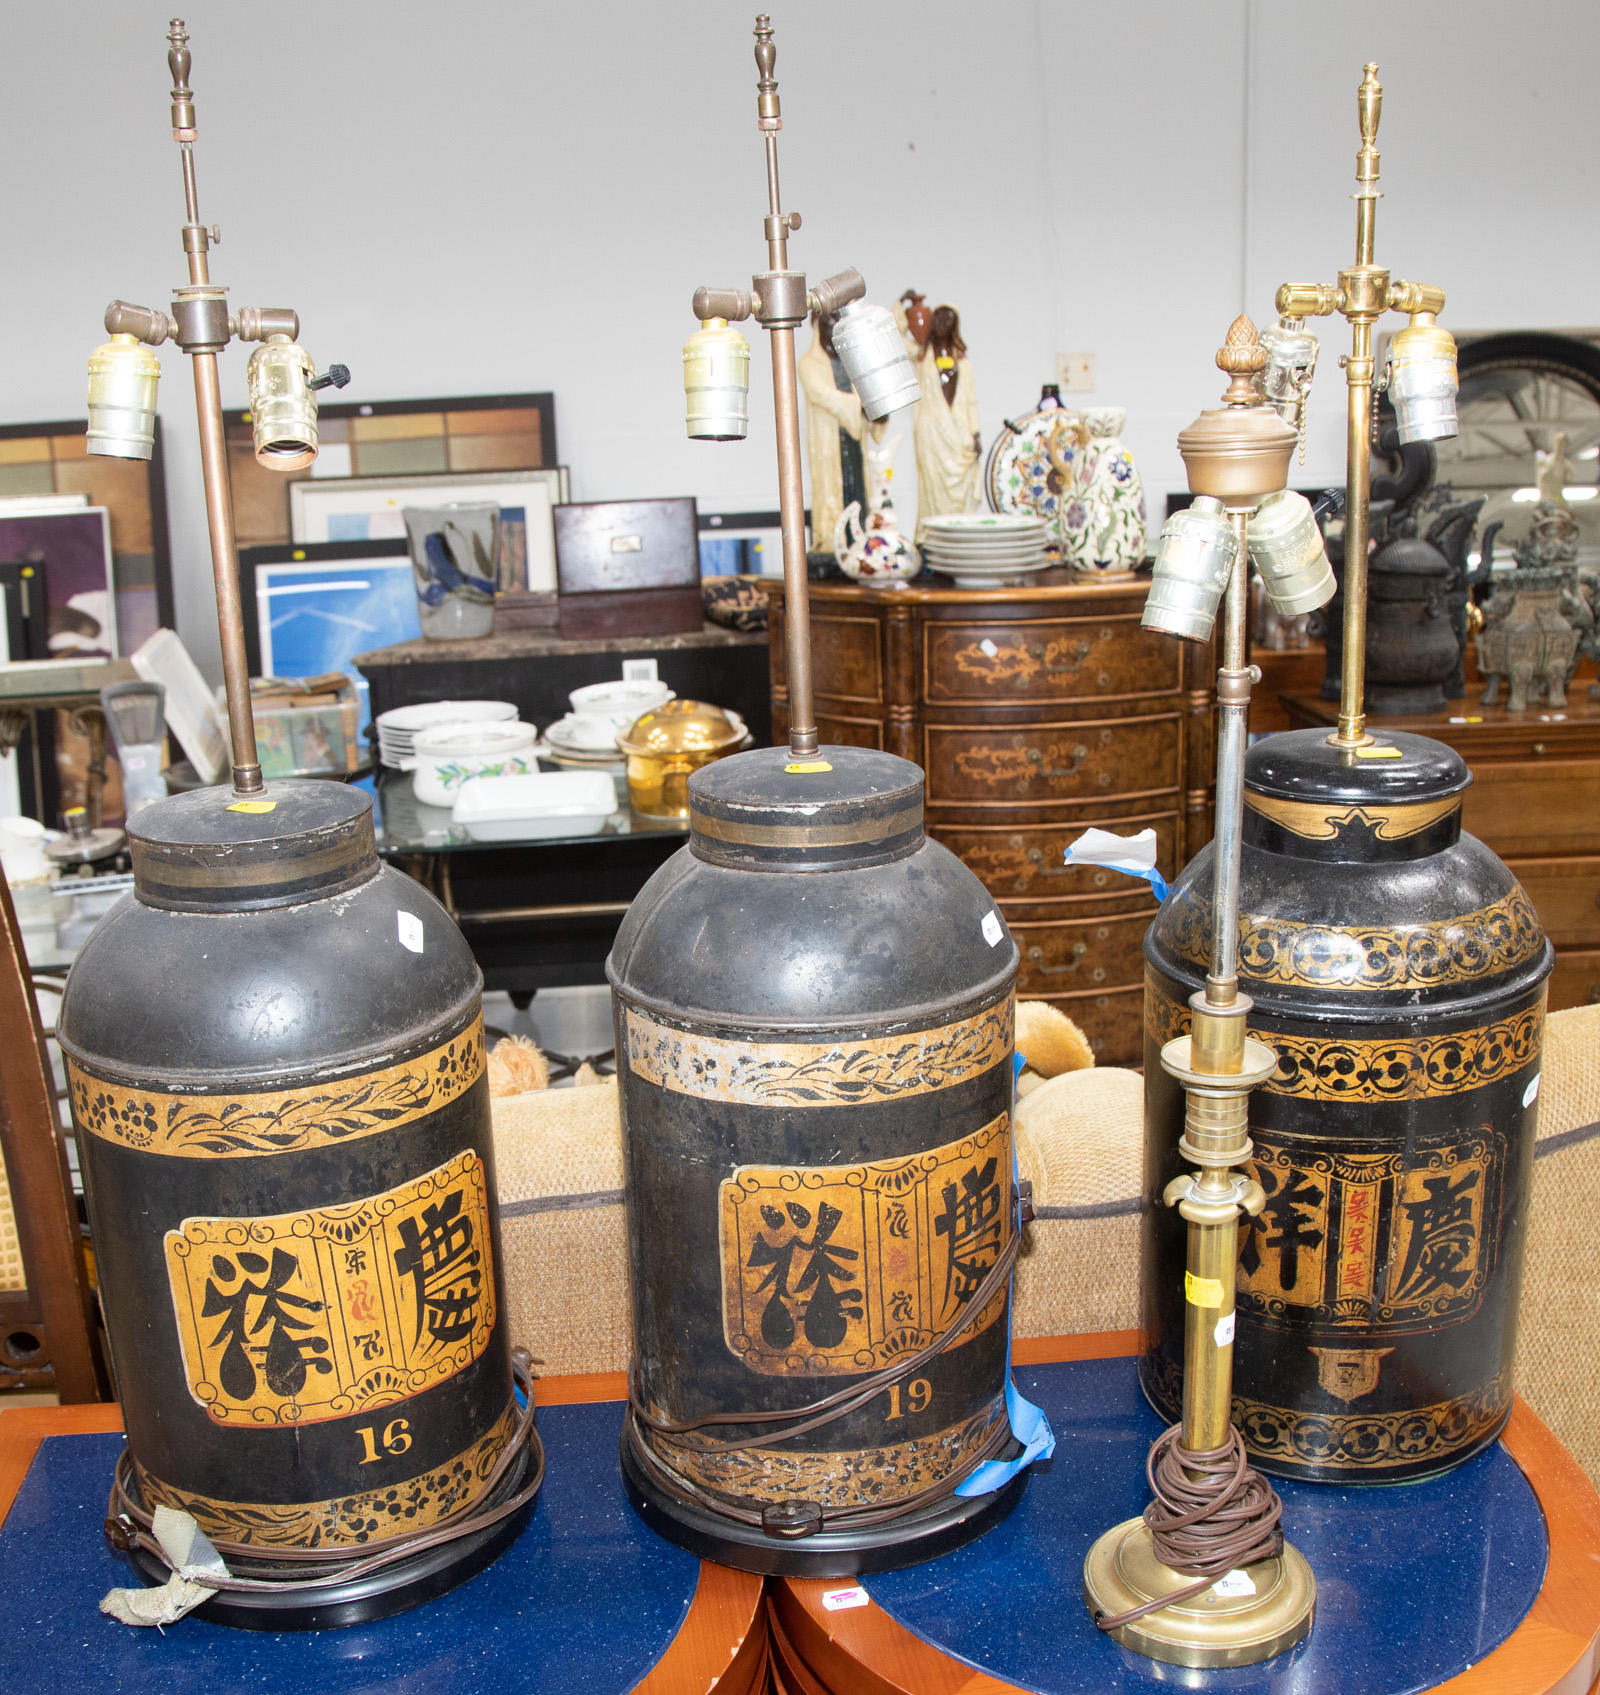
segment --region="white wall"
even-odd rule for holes
[[[776,0],[785,204],[805,216],[790,257],[815,277],[854,263],[881,301],[912,285],[960,307],[989,435],[1033,401],[1062,349],[1097,353],[1099,404],[1122,404],[1155,512],[1183,479],[1174,434],[1221,391],[1210,353],[1241,306],[1263,320],[1280,280],[1330,280],[1352,254],[1356,87],[1364,58],[1378,57],[1386,92],[1378,262],[1446,287],[1456,328],[1597,324],[1600,10],[1589,0],[1511,7],[1482,0],[1348,1],[1333,20],[1298,0],[920,0]],[[224,229],[212,270],[242,304],[294,304],[317,361],[344,360],[356,378],[341,400],[551,388],[575,499],[694,493],[708,511],[776,505],[768,388],[759,347],[749,441],[721,448],[684,439],[679,355],[697,282],[738,284],[763,262],[764,167],[755,127],[750,0],[569,5],[498,0],[332,0],[270,12],[231,0],[187,0],[201,136],[198,157],[202,217]],[[6,345],[0,419],[82,415],[83,361],[113,295],[162,306],[183,275],[180,176],[167,125],[164,8],[121,0],[6,7],[0,105],[8,237],[0,263]],[[182,634],[212,667],[215,641],[189,376],[169,351],[162,400]],[[1327,326],[1306,479],[1342,480],[1341,335]],[[225,357],[225,401],[243,404],[243,355]]]

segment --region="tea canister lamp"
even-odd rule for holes
[[[1310,1631],[1316,1583],[1305,1560],[1281,1535],[1277,1494],[1249,1462],[1230,1415],[1235,1337],[1234,1296],[1240,1217],[1259,1214],[1266,1198],[1245,1167],[1252,1152],[1248,1123],[1250,1093],[1277,1070],[1278,1055],[1246,1032],[1253,1002],[1238,986],[1238,928],[1244,759],[1251,685],[1261,673],[1245,663],[1252,515],[1281,502],[1297,432],[1263,399],[1254,381],[1268,358],[1249,319],[1238,318],[1216,360],[1231,379],[1220,409],[1204,412],[1178,439],[1195,504],[1164,529],[1142,624],[1190,639],[1210,640],[1219,602],[1223,605],[1222,663],[1218,673],[1217,794],[1210,960],[1204,986],[1189,997],[1190,1029],[1161,1046],[1158,1065],[1185,1092],[1186,1112],[1177,1154],[1188,1170],[1166,1182],[1160,1199],[1186,1222],[1182,1418],[1153,1445],[1146,1468],[1155,1498],[1142,1517],[1115,1526],[1096,1541],[1084,1564],[1083,1595],[1098,1626],[1127,1647],[1159,1661],[1190,1666],[1250,1665],[1282,1652]],[[1325,561],[1307,557],[1302,570],[1313,605],[1325,603],[1335,587]]]
[[[231,738],[232,783],[153,801],[127,823],[135,889],[102,919],[68,973],[58,1028],[85,1182],[104,1312],[128,1440],[113,1477],[106,1537],[156,1584],[202,1557],[187,1549],[197,1528],[220,1555],[195,1588],[111,1592],[102,1608],[129,1623],[167,1623],[198,1604],[213,1621],[266,1630],[342,1627],[380,1617],[444,1592],[494,1560],[527,1520],[544,1475],[527,1361],[509,1346],[484,1053],[480,971],[451,919],[419,885],[378,861],[368,796],[335,781],[264,780],[255,749],[216,358],[233,337],[259,342],[248,369],[256,455],[282,471],[307,465],[317,449],[314,389],[349,373],[316,378],[288,309],[229,309],[207,266],[216,234],[198,221],[188,37],[177,19],[169,32],[173,131],[183,162],[189,283],[176,291],[172,314],[115,302],[105,316],[113,340],[90,361],[90,452],[148,456],[158,367],[150,349],[171,337],[192,357]]]
[[[1445,1471],[1493,1443],[1510,1413],[1522,1260],[1528,1219],[1546,985],[1554,957],[1531,901],[1511,869],[1462,828],[1463,798],[1473,776],[1454,749],[1416,734],[1367,732],[1363,710],[1374,322],[1393,306],[1413,315],[1389,356],[1390,388],[1417,436],[1453,429],[1453,364],[1448,339],[1432,320],[1444,301],[1438,287],[1394,280],[1373,261],[1381,87],[1370,63],[1358,88],[1357,257],[1333,285],[1286,285],[1276,296],[1279,311],[1298,318],[1340,311],[1350,320],[1342,701],[1337,727],[1265,736],[1245,754],[1238,911],[1225,938],[1212,885],[1229,876],[1220,839],[1182,870],[1146,935],[1145,1166],[1152,1203],[1183,1169],[1189,1107],[1159,1059],[1163,1046],[1190,1029],[1192,1004],[1220,945],[1235,949],[1253,1037],[1278,1055],[1250,1101],[1250,1174],[1265,1200],[1244,1230],[1230,1296],[1238,1323],[1232,1413],[1252,1462],[1264,1473],[1348,1487],[1409,1481]],[[1141,1386],[1157,1410],[1176,1417],[1190,1391],[1186,1354],[1190,1313],[1179,1293],[1190,1246],[1167,1210],[1152,1204],[1143,1217]],[[1251,529],[1272,515],[1265,501]]]
[[[787,238],[800,221],[779,202],[776,142],[781,123],[771,24],[757,18],[758,119],[768,158],[767,268],[747,290],[698,290],[692,309],[704,326],[684,352],[691,417],[708,414],[701,349],[727,346],[723,323],[753,316],[769,332],[777,429],[790,709],[786,746],[729,754],[687,776],[688,843],[645,885],[623,922],[610,958],[628,1206],[634,1346],[621,1448],[625,1486],[646,1523],[705,1557],[759,1572],[828,1577],[907,1564],[966,1543],[1004,1515],[1027,1486],[1026,1466],[1053,1445],[1044,1416],[1017,1396],[1009,1377],[1009,1283],[1024,1220],[1013,1150],[1013,1009],[1018,950],[982,883],[923,828],[923,771],[876,750],[820,745],[813,708],[794,331],[810,311],[842,312],[834,339],[869,417],[916,397],[917,386],[889,314],[859,304],[865,283],[851,270],[813,287],[787,264]],[[706,434],[737,438],[741,393]]]

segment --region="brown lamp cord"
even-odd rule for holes
[[[1182,1424],[1169,1428],[1152,1446],[1147,1462],[1147,1475],[1154,1498],[1143,1512],[1157,1558],[1176,1571],[1199,1574],[1196,1582],[1117,1614],[1095,1613],[1094,1621],[1100,1630],[1110,1632],[1162,1608],[1175,1605],[1201,1594],[1229,1571],[1282,1554],[1281,1500],[1264,1477],[1250,1467],[1238,1429],[1230,1428],[1228,1442],[1216,1450],[1190,1451],[1181,1447]]]
[[[230,1577],[204,1579],[206,1585],[222,1591],[291,1594],[329,1589],[362,1578],[435,1547],[486,1530],[516,1513],[539,1493],[544,1477],[544,1451],[534,1426],[535,1403],[530,1359],[520,1347],[512,1353],[513,1378],[525,1398],[511,1437],[472,1506],[440,1524],[379,1542],[371,1554],[354,1553],[347,1547],[315,1549],[270,1547],[211,1538],[212,1545],[226,1562],[304,1566],[323,1574],[302,1579]],[[131,1453],[125,1446],[116,1464],[105,1527],[107,1541],[118,1551],[146,1550],[170,1570],[176,1569],[153,1533],[153,1518],[137,1501],[130,1487]],[[486,1506],[526,1447],[533,1473],[511,1498],[492,1507]]]

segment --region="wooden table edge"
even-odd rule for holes
[[[1429,1695],[1592,1695],[1600,1680],[1600,1493],[1552,1432],[1518,1395],[1501,1441],[1526,1477],[1545,1518],[1549,1548],[1545,1579],[1529,1611],[1506,1640],[1477,1663],[1432,1689]],[[832,1613],[822,1605],[822,1594],[842,1586],[842,1579],[775,1579],[770,1603],[792,1639],[799,1636],[825,1676],[856,1679],[846,1686],[873,1695],[1014,1695],[1019,1687],[943,1653],[873,1603]],[[1094,1348],[1135,1333],[1034,1339],[1032,1364],[1059,1359],[1110,1357],[1135,1350],[1121,1346]]]

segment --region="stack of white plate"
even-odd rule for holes
[[[376,720],[379,760],[385,766],[398,770],[415,757],[414,741],[419,731],[450,724],[477,722],[512,722],[517,720],[517,707],[512,703],[484,700],[447,700],[397,708],[380,714]]]
[[[958,587],[991,588],[1019,584],[1031,574],[1048,568],[1053,562],[1046,551],[1051,538],[1048,520],[1033,515],[981,513],[930,518],[926,521],[924,551],[927,564],[936,571],[953,577]]]

